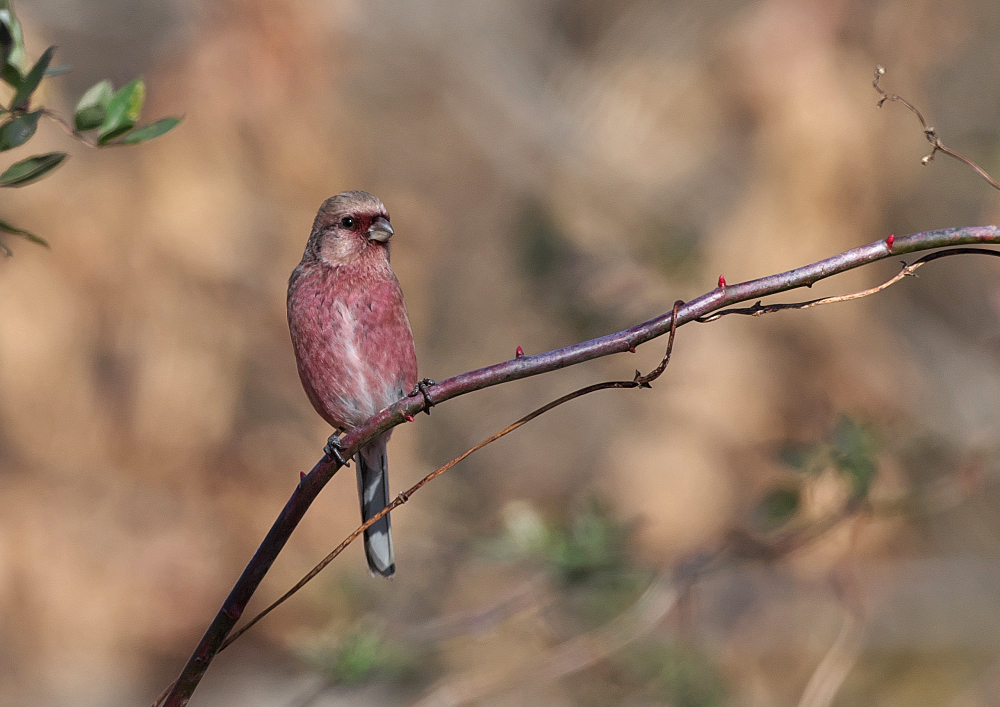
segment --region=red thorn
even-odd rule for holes
[[[520,358],[524,356],[524,352],[521,346],[519,344],[516,349],[515,358]]]
[[[300,483],[305,478],[306,474],[305,472],[300,471]]]
[[[406,413],[403,414],[405,420],[408,422],[412,422],[415,418],[411,415]]]
[[[887,247],[890,251],[893,247],[893,246],[895,238],[894,234],[890,234],[890,235],[885,241]]]
[[[726,281],[723,275],[720,275],[719,278],[718,282],[718,286],[720,289],[724,289],[727,285]]]
[[[636,353],[636,348],[634,347],[630,347],[629,350],[630,353]]]

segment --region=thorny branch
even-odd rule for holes
[[[615,353],[634,352],[636,346],[673,331],[687,322],[703,320],[727,306],[802,287],[809,287],[821,280],[889,257],[952,246],[980,244],[1000,244],[1000,227],[986,226],[930,231],[903,237],[880,240],[797,269],[729,286],[721,278],[719,287],[660,316],[626,330],[545,353],[521,357],[464,374],[427,387],[424,394],[411,395],[377,414],[342,438],[343,456],[349,459],[363,443],[405,421],[434,404],[481,389],[559,369]],[[303,477],[223,605],[166,698],[165,705],[177,707],[185,706],[217,652],[230,642],[226,640],[264,576],[318,493],[341,466],[334,460],[324,457]],[[477,450],[564,402],[606,388],[645,388],[666,366],[666,357],[648,377],[637,374],[632,381],[613,381],[583,388],[540,408],[429,475],[400,495],[385,509],[386,513],[406,502],[412,493]],[[352,533],[328,558],[332,560],[369,525],[382,516],[378,515]],[[986,249],[970,248],[962,252],[997,254]],[[827,302],[819,300],[790,307],[801,308]],[[861,292],[836,301],[862,296]],[[897,275],[894,282],[911,273]]]
[[[843,302],[862,298],[879,292],[908,276],[914,276],[915,271],[927,263],[945,257],[970,254],[992,256],[1000,256],[1000,251],[982,248],[954,248],[929,254],[908,265],[904,262],[900,272],[880,285],[854,293],[792,303],[777,303],[765,305],[759,300],[750,307],[725,309],[694,320],[700,323],[709,323],[727,315],[738,314],[752,316],[758,316],[785,310],[795,310],[806,309],[820,305]]]
[[[875,71],[873,86],[881,97],[877,104],[881,108],[886,101],[901,103],[915,115],[921,124],[925,137],[932,146],[932,152],[921,159],[922,164],[927,165],[934,157],[938,150],[966,164],[974,170],[994,188],[1000,190],[1000,185],[982,168],[972,160],[946,147],[937,135],[935,129],[929,126],[921,112],[911,103],[899,95],[887,93],[880,85],[880,79],[885,73],[884,67],[877,65]]]

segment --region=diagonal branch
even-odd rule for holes
[[[385,409],[342,438],[343,456],[349,459],[361,445],[435,404],[478,390],[548,372],[613,354],[633,351],[636,347],[688,322],[702,318],[728,306],[801,287],[809,287],[821,280],[892,256],[953,246],[980,244],[1000,244],[1000,227],[984,226],[927,231],[887,241],[880,240],[796,269],[746,282],[717,288],[669,312],[626,330],[540,354],[520,357],[457,376],[425,388],[426,397],[418,392]],[[209,665],[234,627],[256,589],[310,505],[340,466],[335,460],[324,457],[303,477],[214,619],[168,695],[165,704],[169,707],[186,705]]]
[[[633,381],[608,381],[584,387],[567,394],[531,412],[425,476],[410,488],[400,494],[384,508],[367,520],[355,530],[295,585],[230,636],[220,647],[220,651],[229,646],[250,628],[307,584],[368,528],[390,512],[408,501],[412,494],[471,455],[556,407],[591,393],[611,389],[634,389],[651,388],[650,384],[662,374],[670,360],[676,333],[676,318],[674,316],[665,353],[657,367],[648,374],[642,375],[637,371]],[[684,303],[678,300],[673,306],[674,315]]]
[[[230,645],[260,620],[297,592],[317,575],[366,529],[392,510],[406,502],[418,489],[481,449],[552,409],[567,402],[590,393],[613,388],[621,389],[646,388],[662,374],[669,362],[673,347],[676,330],[672,325],[665,354],[656,368],[644,376],[637,371],[633,381],[611,381],[584,387],[557,399],[523,417],[429,474],[408,490],[402,493],[387,507],[360,526],[289,590],[238,630],[232,633],[222,645],[220,652]],[[955,248],[931,253],[910,264],[905,264],[898,274],[877,286],[853,293],[793,303],[763,304],[759,301],[749,308],[729,308],[694,320],[700,323],[712,322],[723,316],[735,314],[758,316],[779,311],[805,309],[824,304],[838,303],[862,298],[879,292],[909,276],[926,263],[950,256],[974,254],[1000,257],[1000,251],[982,248]],[[684,302],[678,300],[673,308],[675,313]]]

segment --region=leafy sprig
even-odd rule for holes
[[[57,123],[74,138],[93,148],[138,144],[164,135],[180,123],[180,117],[168,117],[143,125],[139,124],[146,94],[145,83],[138,77],[116,91],[109,80],[100,81],[85,92],[77,104],[71,124],[52,111],[42,106],[33,105],[36,92],[44,79],[68,71],[67,67],[50,67],[57,46],[49,46],[29,70],[22,29],[9,0],[0,0],[0,80],[14,90],[9,105],[0,104],[0,152],[15,149],[27,143],[35,134],[40,118],[45,117]],[[25,186],[48,176],[67,159],[68,154],[63,151],[30,156],[13,163],[0,174],[0,188]],[[45,239],[0,219],[0,232],[20,236],[41,245],[48,245]],[[11,249],[0,239],[0,253],[11,255]]]

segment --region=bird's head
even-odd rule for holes
[[[348,191],[329,198],[320,207],[313,225],[309,246],[318,258],[332,264],[344,264],[374,250],[383,253],[387,258],[389,241],[394,232],[386,208],[377,197],[362,191]]]

